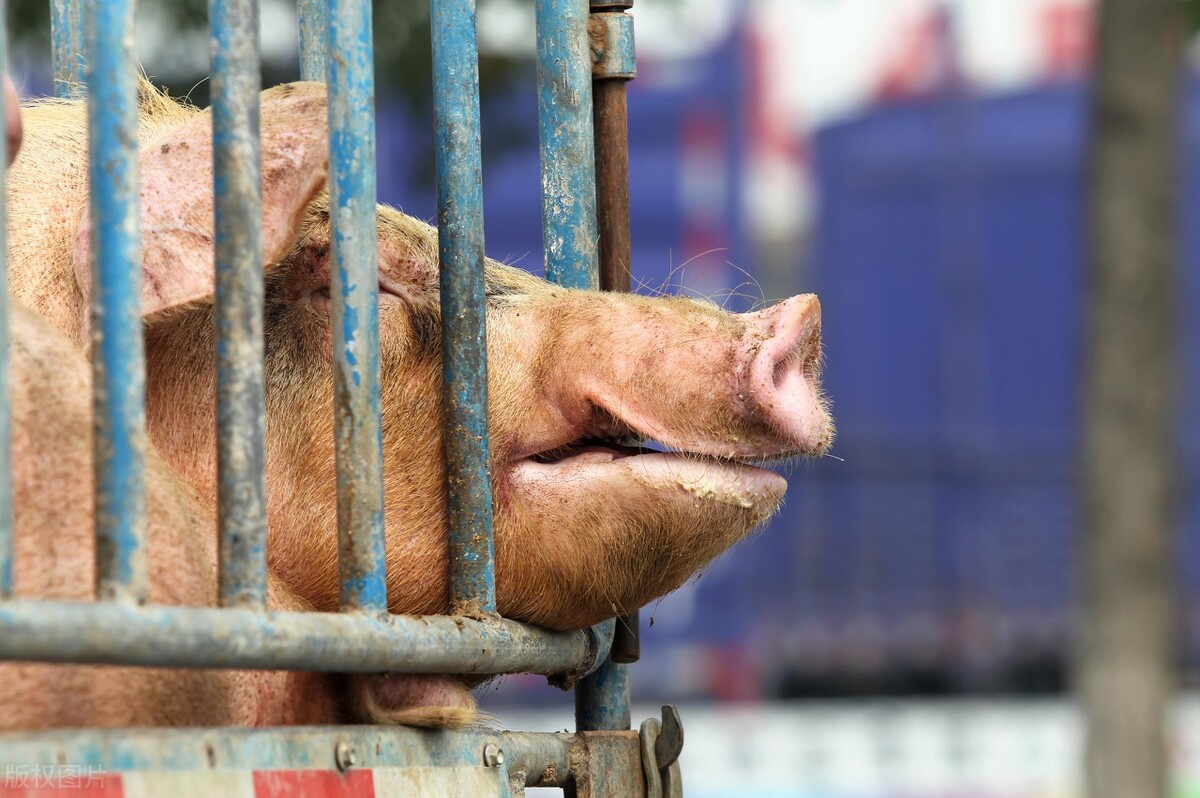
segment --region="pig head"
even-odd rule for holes
[[[567,290],[490,260],[486,272],[498,608],[506,616],[557,629],[579,628],[641,605],[673,589],[767,518],[779,505],[787,483],[753,464],[819,454],[831,444],[832,425],[819,389],[820,309],[815,296],[797,296],[757,313],[734,315],[702,301]],[[269,89],[262,97],[269,560],[274,576],[316,609],[333,610],[338,598],[329,289],[331,236],[326,178],[324,86],[300,83]],[[143,310],[146,320],[148,425],[160,452],[211,507],[215,505],[215,479],[211,117],[145,90],[142,106]],[[449,602],[436,229],[383,205],[377,210],[388,581],[391,610],[408,613],[445,613]],[[82,344],[90,292],[82,108],[55,104],[29,110],[28,149],[55,155],[48,166],[36,153],[13,171],[14,292]],[[49,169],[60,190],[48,207],[38,194]],[[657,440],[668,453],[642,450],[635,439]]]

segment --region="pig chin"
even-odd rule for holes
[[[690,455],[655,453],[627,456],[597,447],[554,462],[520,461],[509,469],[498,522],[497,548],[504,563],[505,530],[521,529],[515,537],[539,541],[535,550],[523,552],[524,563],[534,558],[555,584],[569,584],[568,601],[555,591],[524,591],[509,581],[498,581],[498,601],[535,623],[557,629],[580,628],[643,605],[679,587],[699,570],[766,520],[778,507],[787,485],[783,478],[759,468]],[[593,565],[567,580],[557,576],[556,563],[568,554]]]

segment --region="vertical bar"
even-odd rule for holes
[[[94,402],[97,560],[97,591],[100,598],[145,602],[148,588],[145,543],[144,461],[145,457],[143,340],[139,307],[140,255],[136,72],[134,25],[135,0],[108,0],[88,4],[88,81],[92,88],[88,105],[90,158],[92,287],[92,346]]]
[[[83,0],[51,0],[51,31],[55,97],[68,98],[81,94],[85,88],[84,75],[84,41]]]
[[[11,401],[8,334],[9,326],[7,260],[7,203],[6,176],[9,157],[7,131],[0,131],[0,600],[11,597],[13,584],[13,560],[11,454]],[[6,2],[0,0],[0,82],[7,67]],[[7,93],[0,85],[0,126],[5,126],[7,118]]]
[[[632,0],[593,0],[589,26],[593,60],[592,64],[600,273],[600,288],[606,291],[630,292],[631,288],[631,243],[630,234],[627,81],[636,75],[633,41],[633,18],[622,12],[632,6]],[[640,657],[640,612],[635,610],[617,621],[610,657],[614,662],[624,664],[636,662]]]
[[[331,216],[333,223],[333,263],[332,274],[336,462],[337,470],[341,603],[344,610],[382,613],[387,611],[384,535],[378,305],[375,158],[374,85],[371,4],[366,0],[327,0]]]
[[[309,81],[324,82],[327,76],[326,59],[327,12],[326,0],[298,0],[297,10],[299,22],[300,56],[300,71],[302,80]]]
[[[543,235],[547,278],[567,287],[594,289],[598,287],[597,262],[597,239],[590,55],[588,39],[588,0],[536,0],[539,115],[543,194]]]
[[[625,80],[608,78],[594,81],[594,105],[596,140],[597,207],[600,262],[600,287],[607,291],[629,292],[631,288],[631,253],[629,195],[628,118]]]
[[[257,0],[210,0],[212,74],[215,214],[217,401],[218,443],[219,578],[221,606],[266,607],[266,494],[264,470],[265,409],[263,379],[263,260],[259,128],[259,10]]]
[[[494,551],[487,400],[486,321],[479,95],[475,0],[434,0],[431,11],[438,191],[439,247],[443,337],[444,401],[450,547],[451,613],[474,616],[495,611]]]
[[[597,671],[580,681],[575,690],[575,715],[577,731],[622,731],[630,728],[631,718],[628,665],[619,664],[609,659]]]
[[[598,284],[595,151],[593,133],[591,61],[588,37],[588,0],[536,0],[540,138],[543,185],[543,220],[547,278],[571,288],[597,288]],[[575,688],[577,730],[628,730],[630,718],[627,666],[608,661]]]
[[[592,66],[594,105],[596,196],[601,288],[628,291],[630,287],[630,260],[627,119],[625,81],[635,74],[631,17],[619,12],[632,5],[632,0],[592,0],[592,16],[588,21],[595,62]],[[617,621],[610,658],[595,672],[582,680],[575,690],[576,727],[580,731],[628,730],[631,720],[628,662],[636,661],[640,653],[637,611]]]

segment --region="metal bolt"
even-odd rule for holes
[[[483,755],[485,766],[489,767],[496,767],[504,763],[504,757],[503,752],[497,744],[490,743],[485,746]]]
[[[346,771],[355,765],[357,761],[356,751],[346,742],[338,742],[335,748],[335,761],[337,766],[340,771]]]

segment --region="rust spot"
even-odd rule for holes
[[[161,153],[165,154],[169,153],[171,149],[170,143],[164,143],[161,147]]]

